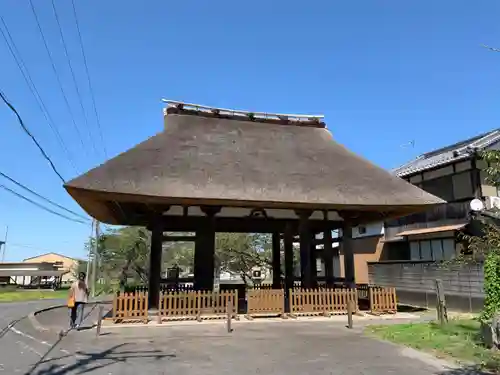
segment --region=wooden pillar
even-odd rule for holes
[[[285,228],[284,237],[284,244],[285,266],[285,293],[288,293],[289,290],[293,288],[295,275],[294,274],[293,258],[294,254],[293,249],[293,237],[294,235],[292,227],[289,223]]]
[[[215,251],[215,214],[220,211],[220,208],[212,207],[202,207],[202,210],[206,215],[203,225],[197,229],[195,243],[194,266],[194,286],[195,290],[213,290],[214,284]]]
[[[327,287],[332,287],[334,284],[334,274],[333,257],[332,234],[331,230],[326,230],[323,234],[324,244],[324,248],[322,253],[325,270],[325,279]]]
[[[349,287],[355,287],[355,269],[353,248],[352,229],[352,224],[349,220],[345,220],[342,229],[342,246],[344,257],[344,271],[346,283]]]
[[[311,233],[310,254],[310,271],[311,287],[314,287],[313,288],[317,287],[317,260],[316,239],[316,235],[315,233]]]
[[[161,225],[158,223],[154,223],[151,229],[151,249],[150,254],[148,296],[148,305],[150,309],[157,309],[159,304],[159,300],[161,276],[162,254],[163,232]]]
[[[301,274],[301,284],[302,288],[312,288],[311,269],[311,234],[309,224],[310,211],[298,211],[299,217],[299,230],[300,252]]]
[[[276,232],[272,234],[272,264],[273,286],[274,289],[280,289],[281,287],[281,248],[280,233]]]

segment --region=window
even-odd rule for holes
[[[421,257],[422,260],[431,260],[433,259],[432,255],[431,242],[428,240],[424,241],[420,241],[420,245]]]
[[[432,255],[432,259],[438,261],[444,260],[443,247],[442,241],[443,240],[440,239],[436,240],[432,240],[431,243]]]
[[[420,255],[420,251],[419,242],[417,241],[413,242],[410,242],[410,246],[411,260],[419,260],[421,259]]]
[[[358,233],[361,235],[366,234],[367,230],[368,229],[364,226],[358,226]]]
[[[252,273],[253,278],[261,278],[261,271],[259,270],[254,270]]]
[[[452,239],[445,239],[441,242],[443,242],[443,249],[444,257],[447,261],[448,260],[455,258],[456,254],[455,247],[455,241]]]
[[[414,241],[410,242],[410,254],[411,260],[432,260],[436,261],[449,260],[454,258],[456,253],[455,250],[455,239],[435,239],[433,240],[428,240]]]

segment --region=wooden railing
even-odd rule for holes
[[[195,319],[201,320],[202,319],[222,317],[226,316],[228,307],[230,305],[230,313],[235,317],[237,313],[237,309],[238,293],[235,289],[234,291],[223,291],[218,293],[209,291],[166,292],[160,296],[159,311],[160,320],[163,319],[169,320],[174,319],[180,319],[184,320]]]
[[[283,289],[256,289],[247,291],[247,317],[264,316],[270,316],[275,315],[284,316],[285,294]]]
[[[397,303],[396,292],[395,288],[383,287],[370,287],[369,292],[370,305],[370,309],[372,313],[393,313],[397,312]]]
[[[125,321],[135,321],[139,320],[148,323],[148,292],[136,292],[134,293],[123,293],[115,295],[113,302],[113,307],[112,316],[114,322]]]
[[[322,314],[326,315],[333,314],[347,314],[348,307],[348,303],[352,302],[354,311],[357,311],[357,294],[355,289],[291,289],[289,302],[290,306],[290,313],[293,315],[315,315]]]

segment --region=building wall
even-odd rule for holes
[[[28,263],[35,263],[44,262],[53,263],[58,262],[62,263],[61,269],[68,272],[62,276],[62,282],[71,282],[77,279],[75,277],[75,272],[77,271],[78,265],[78,260],[53,253],[44,254],[39,256],[27,259],[23,262]]]
[[[383,255],[384,246],[383,237],[379,235],[380,236],[369,236],[353,239],[353,247],[355,267],[355,282],[359,284],[368,283],[369,281],[368,270],[368,266],[367,262],[375,262],[380,260]],[[344,257],[342,248],[342,244],[340,244],[340,277],[345,277],[344,268]]]

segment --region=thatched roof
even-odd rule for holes
[[[68,183],[65,188],[89,214],[102,221],[117,224],[117,219],[111,217],[105,202],[143,202],[151,204],[195,204],[252,207],[268,207],[376,211],[405,214],[422,210],[424,206],[444,202],[439,199],[408,183],[353,153],[335,141],[322,122],[312,121],[302,123],[258,120],[238,117],[221,118],[221,114],[210,114],[171,109],[165,117],[166,125],[163,131]]]

